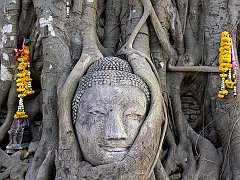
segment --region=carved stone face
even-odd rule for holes
[[[75,126],[78,139],[84,159],[94,166],[104,164],[120,161],[124,158],[130,149],[136,137],[145,118],[147,109],[147,99],[144,93],[139,88],[132,86],[119,86],[102,85],[91,87],[88,91],[83,94],[79,107]]]

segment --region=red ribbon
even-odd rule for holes
[[[24,50],[25,46],[25,42],[26,38],[24,37],[22,45],[22,49],[15,49],[15,57],[18,57],[20,55],[25,56],[28,60],[29,63],[30,61],[30,56],[29,58],[28,54],[26,54]]]

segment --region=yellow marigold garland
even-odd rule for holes
[[[236,76],[236,62],[233,50],[233,47],[231,38],[228,32],[227,31],[223,31],[221,35],[221,39],[219,51],[220,51],[219,62],[219,69],[221,72],[221,74],[219,75],[222,80],[221,85],[221,89],[218,94],[219,99],[220,98],[224,98],[227,94],[228,96],[228,90],[226,90],[226,87],[230,89],[234,89],[234,98],[236,94],[235,92],[236,86],[236,81],[234,81],[234,80]],[[234,71],[233,76],[233,80],[232,77],[232,68]]]
[[[24,119],[28,118],[28,116],[24,110],[23,98],[27,96],[28,95],[35,93],[33,92],[31,82],[32,80],[30,76],[30,60],[29,53],[30,55],[29,46],[25,45],[25,38],[24,40],[22,50],[14,50],[16,51],[17,61],[19,62],[18,67],[19,72],[17,74],[16,84],[17,88],[18,95],[19,101],[18,109],[14,116],[15,119]]]

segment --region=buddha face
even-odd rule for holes
[[[147,99],[144,93],[139,88],[131,86],[119,86],[101,85],[99,86],[94,86],[89,89],[83,95],[80,102],[75,127],[78,139],[84,159],[95,166],[103,164],[106,164],[123,160],[130,149],[136,137],[145,118],[147,109]]]

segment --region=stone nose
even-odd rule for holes
[[[127,139],[127,134],[124,127],[123,120],[120,116],[116,111],[110,111],[109,114],[106,126],[106,135],[108,140],[120,140]]]

